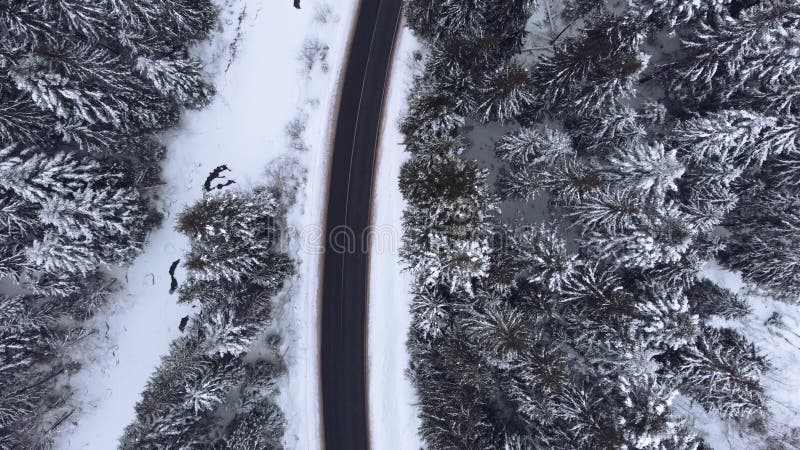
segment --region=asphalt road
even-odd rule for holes
[[[342,90],[331,165],[326,229],[327,234],[323,273],[321,335],[321,377],[324,441],[325,450],[359,450],[368,448],[366,349],[366,324],[368,257],[365,231],[369,225],[375,152],[381,120],[383,100],[395,33],[399,23],[401,0],[362,0],[356,23]]]

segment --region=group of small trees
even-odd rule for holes
[[[562,11],[566,29],[532,65],[520,56],[527,22],[536,1],[406,1],[407,22],[426,45],[424,71],[417,77],[402,128],[411,157],[401,171],[400,188],[407,201],[403,258],[417,280],[409,345],[412,356],[411,371],[421,399],[422,435],[432,448],[588,448],[693,449],[702,443],[669,407],[676,392],[736,421],[759,420],[769,415],[760,376],[770,368],[767,360],[746,338],[732,329],[709,326],[709,317],[739,318],[749,313],[749,306],[733,293],[699,276],[702,263],[715,259],[777,297],[796,298],[800,292],[798,182],[797,58],[800,30],[800,5],[790,0],[771,2],[697,2],[636,0],[623,9],[600,2],[570,1]],[[466,145],[463,126],[470,122],[517,124],[496,142],[496,155],[503,163],[494,193],[488,184],[489,172],[461,156]],[[543,200],[553,222],[542,225],[502,221],[498,206]],[[654,50],[678,44],[674,53]]]
[[[284,369],[279,350],[280,337],[264,333],[272,318],[272,297],[293,270],[292,261],[276,246],[284,229],[283,214],[273,194],[263,188],[248,192],[238,191],[210,194],[180,215],[177,228],[191,239],[191,249],[186,257],[187,279],[179,288],[180,301],[199,303],[200,311],[190,318],[184,335],[171,344],[170,352],[150,380],[136,409],[136,421],[128,427],[121,441],[121,449],[159,448],[187,448],[266,449],[281,448],[285,418],[274,402],[277,378]]]
[[[0,2],[0,246],[0,277],[7,283],[4,292],[19,292],[20,296],[2,296],[0,340],[0,448],[41,448],[64,418],[46,416],[69,398],[63,379],[78,366],[68,358],[70,344],[86,336],[82,325],[115,285],[100,273],[108,268],[128,263],[143,247],[148,232],[160,218],[149,202],[151,189],[160,183],[160,164],[165,148],[153,138],[154,134],[175,124],[182,108],[198,108],[209,102],[214,89],[203,79],[201,63],[188,55],[188,48],[208,35],[218,16],[211,0],[159,0],[146,2],[122,0],[17,0]]]

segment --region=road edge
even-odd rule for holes
[[[345,47],[343,63],[340,69],[339,76],[336,84],[335,99],[330,110],[328,120],[329,125],[325,147],[326,166],[324,170],[324,188],[322,194],[325,207],[320,215],[320,226],[322,241],[322,251],[317,256],[317,263],[319,276],[316,282],[316,296],[317,361],[317,385],[319,410],[317,411],[318,419],[318,434],[320,438],[319,448],[325,450],[325,431],[323,398],[322,391],[323,387],[322,372],[322,313],[321,302],[322,304],[325,259],[326,225],[328,217],[328,201],[330,193],[330,184],[333,159],[333,154],[344,83],[350,63],[350,56],[357,26],[357,22],[364,0],[358,0],[355,6]]]
[[[401,8],[394,31],[392,49],[386,71],[386,76],[381,103],[381,117],[376,140],[375,156],[373,160],[372,171],[371,189],[368,227],[372,227],[375,223],[376,215],[375,205],[376,199],[377,174],[376,169],[383,154],[382,138],[384,129],[387,125],[387,117],[385,109],[392,84],[393,70],[400,44],[399,36],[403,36],[400,32],[405,26],[405,18]],[[371,256],[373,233],[367,233],[367,243],[366,262],[367,270],[365,288],[365,296],[366,302],[365,307],[364,344],[365,354],[364,363],[365,385],[365,413],[367,420],[367,440],[368,448],[371,448],[372,436],[372,427],[370,421],[370,371],[369,344],[370,290],[371,282],[370,271],[372,260]]]

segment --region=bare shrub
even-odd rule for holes
[[[317,38],[311,37],[304,41],[300,57],[304,75],[308,76],[317,64],[318,62],[323,73],[327,73],[329,69],[327,58],[329,50],[329,46]]]

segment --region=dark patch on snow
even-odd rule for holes
[[[182,332],[184,331],[187,325],[189,320],[189,316],[184,316],[180,321],[178,329]]]
[[[171,284],[169,292],[170,295],[172,295],[178,287],[178,282],[174,275],[176,269],[180,261],[180,258],[172,263],[169,269],[169,274],[171,278]]]
[[[215,180],[222,180],[227,178],[221,174],[226,171],[231,171],[226,165],[221,165],[212,170],[207,178],[204,183],[204,191],[209,192],[214,189],[218,189],[218,190],[235,183],[236,182],[232,180],[228,180],[223,183],[218,183],[212,187],[212,182]]]

